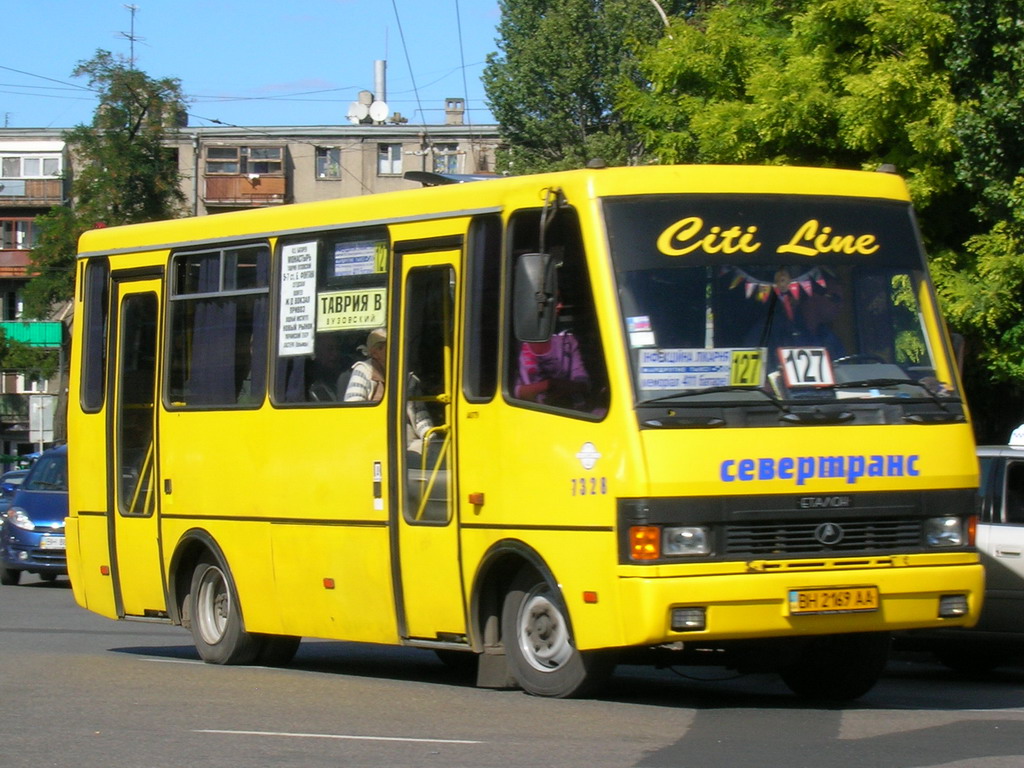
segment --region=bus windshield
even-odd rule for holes
[[[955,379],[944,342],[909,205],[872,199],[798,196],[664,195],[607,199],[604,207],[637,403],[700,408],[709,404],[762,405],[790,415],[794,406],[832,406],[844,415],[836,421],[879,423],[877,414],[885,403],[898,405],[883,418],[883,423],[913,422],[914,412],[947,414],[941,421],[962,419]],[[856,415],[867,406],[875,415]]]

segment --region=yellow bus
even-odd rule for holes
[[[163,621],[189,628],[201,658],[212,663],[288,663],[303,637],[421,647],[453,663],[474,663],[478,684],[562,697],[588,694],[622,661],[776,670],[797,694],[837,699],[861,696],[881,675],[891,631],[974,623],[984,579],[971,541],[977,468],[968,413],[904,183],[894,174],[777,167],[664,167],[583,170],[447,184],[377,195],[90,231],[79,242],[69,417],[70,511],[67,527],[69,571],[77,603],[109,618]]]

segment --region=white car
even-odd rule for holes
[[[980,468],[979,502],[976,544],[985,567],[986,583],[983,609],[978,623],[973,629],[945,630],[908,634],[898,641],[899,646],[933,650],[944,664],[958,671],[975,673],[987,671],[1017,657],[1024,657],[1024,444],[997,446],[979,446],[977,450]]]

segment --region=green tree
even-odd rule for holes
[[[950,327],[966,337],[965,379],[983,440],[1004,440],[1010,424],[1024,420],[1020,407],[1006,408],[1024,394],[1024,132],[1024,0],[733,0],[713,3],[694,15],[674,17],[670,33],[638,52],[642,81],[623,84],[617,103],[625,119],[654,157],[663,162],[788,163],[872,169],[889,162],[907,179],[932,260],[933,272]]]
[[[643,0],[500,0],[501,18],[498,27],[497,52],[490,55],[482,78],[488,100],[509,147],[501,159],[515,173],[581,167],[597,156],[615,164],[626,163],[635,150],[630,133],[612,104],[620,81],[636,78],[635,40],[657,38],[665,29],[657,8],[673,13],[692,8],[696,3],[666,0],[656,4]]]
[[[950,171],[957,146],[953,131],[956,108],[943,58],[954,26],[939,0],[824,0],[739,0],[711,5],[693,16],[674,18],[670,33],[640,53],[642,83],[623,83],[618,102],[624,116],[643,141],[648,152],[663,162],[804,164],[870,169],[893,163],[906,177],[920,209],[955,193],[956,183]]]
[[[57,207],[37,220],[41,236],[31,255],[37,276],[30,280],[25,292],[25,312],[30,317],[45,317],[53,303],[73,296],[74,264],[78,235],[89,228],[141,222],[178,216],[184,200],[175,157],[162,143],[168,131],[173,130],[185,106],[178,79],[153,79],[107,51],[99,50],[93,58],[79,63],[72,75],[86,78],[100,100],[90,125],[79,125],[64,134],[78,171],[71,185],[72,208]]]
[[[945,311],[952,324],[966,336],[972,365],[966,370],[972,391],[980,394],[971,398],[973,409],[995,427],[986,439],[1002,441],[1011,427],[1024,419],[1020,404],[1024,396],[1024,225],[1024,138],[1020,127],[1024,122],[1024,2],[1020,0],[950,0],[948,5],[958,31],[948,56],[954,92],[960,104],[955,129],[963,150],[956,163],[956,176],[970,192],[977,228],[959,249],[951,249],[933,261]]]
[[[106,51],[98,50],[94,58],[79,63],[72,75],[86,78],[100,99],[90,126],[79,125],[64,134],[77,171],[71,185],[72,207],[59,206],[35,220],[41,232],[31,255],[34,275],[24,290],[24,310],[27,317],[46,318],[54,304],[73,298],[77,244],[80,234],[89,228],[135,223],[178,216],[185,197],[180,190],[176,156],[164,147],[164,136],[175,127],[185,107],[178,79],[154,79]],[[0,359],[0,367],[29,369],[51,374],[56,367],[56,356],[22,348],[9,342]],[[56,440],[64,439],[66,404],[64,397],[66,387],[62,381],[54,427]]]

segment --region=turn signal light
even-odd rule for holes
[[[629,529],[630,555],[631,560],[655,560],[661,557],[660,545],[661,541],[661,531],[659,527],[651,526],[634,526]]]

